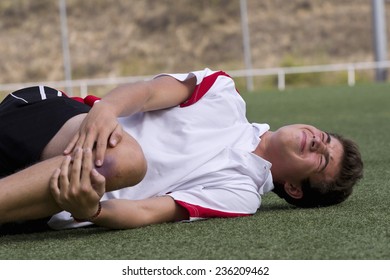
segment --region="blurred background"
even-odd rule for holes
[[[138,76],[149,76],[162,72],[184,72],[207,67],[216,70],[221,69],[236,76],[238,88],[247,90],[291,86],[312,86],[332,84],[361,83],[375,80],[375,71],[370,67],[348,73],[346,64],[375,61],[372,1],[366,0],[163,0],[0,0],[0,89],[3,93],[31,83],[72,80],[80,81],[56,84],[77,95],[83,95],[86,91],[101,95],[114,85]],[[278,73],[279,67],[289,67],[323,65],[343,64],[342,71],[316,71],[286,75]],[[244,69],[272,69],[271,74],[253,75],[252,81],[247,78]],[[389,23],[390,2],[383,0],[382,12]]]

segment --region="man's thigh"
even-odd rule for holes
[[[75,116],[68,120],[55,135],[49,142],[45,147],[42,153],[41,160],[43,160],[57,156],[63,154],[63,152],[73,136],[76,134],[80,126],[86,115],[87,114],[83,113]]]

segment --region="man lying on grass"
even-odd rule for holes
[[[246,118],[245,103],[236,90],[233,80],[225,72],[205,70],[184,74],[162,74],[149,81],[133,83],[116,88],[91,107],[68,97],[62,92],[43,86],[22,89],[7,96],[0,106],[0,190],[0,223],[51,217],[48,225],[57,229],[77,227],[93,224],[110,228],[131,228],[166,222],[221,217],[236,217],[254,214],[260,206],[262,194],[273,191],[290,203],[302,207],[326,206],[342,202],[351,194],[353,185],[361,178],[363,166],[358,148],[353,142],[335,134],[330,134],[309,125],[299,124],[285,126],[271,132],[267,124],[249,123]]]

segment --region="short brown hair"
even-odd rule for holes
[[[353,186],[363,177],[363,164],[358,146],[355,142],[340,135],[335,133],[331,133],[329,134],[339,140],[343,147],[343,155],[341,161],[341,168],[336,178],[330,182],[318,182],[314,183],[307,179],[304,180],[301,185],[303,194],[303,197],[299,199],[294,199],[285,192],[283,184],[274,183],[275,187],[273,191],[280,197],[285,199],[289,203],[299,207],[305,207],[303,208],[313,207],[328,206],[340,203],[347,199],[351,194],[353,190]]]

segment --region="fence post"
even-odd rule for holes
[[[73,95],[72,90],[72,84],[71,63],[70,52],[69,47],[68,34],[67,21],[66,4],[66,0],[59,0],[59,7],[61,26],[62,45],[63,53],[64,73],[65,71],[66,88],[67,93],[72,96]]]
[[[350,64],[348,67],[348,85],[350,86],[354,86],[355,84],[355,69],[353,65],[354,64]]]
[[[280,69],[278,72],[278,89],[282,91],[283,90],[285,89],[285,73],[283,69]]]
[[[80,86],[80,95],[83,99],[84,98],[88,95],[88,87],[87,83],[81,83]]]
[[[386,26],[385,9],[384,0],[372,0],[372,14],[373,28],[375,55],[375,61],[378,62],[385,61],[387,56],[387,45]],[[375,70],[375,76],[377,81],[386,81],[387,77],[387,68],[377,67]]]
[[[247,70],[249,73],[252,69],[251,48],[250,50],[250,39],[248,22],[247,7],[247,1],[245,0],[240,0],[240,4],[241,20],[243,36],[244,59],[245,63],[245,67]],[[247,90],[249,91],[253,91],[254,89],[253,81],[253,77],[252,73],[248,75],[248,72],[246,75]]]

